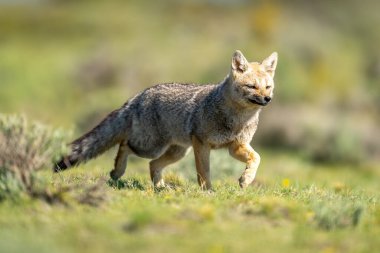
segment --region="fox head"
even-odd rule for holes
[[[238,49],[233,55],[232,59],[230,77],[231,90],[230,94],[233,100],[245,108],[250,107],[265,106],[271,101],[273,96],[274,82],[273,80],[277,63],[277,52],[273,53],[261,63],[255,62],[248,62],[241,52]]]

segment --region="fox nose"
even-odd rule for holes
[[[264,99],[266,103],[269,103],[271,101],[271,97],[267,96],[265,96]]]

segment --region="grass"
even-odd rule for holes
[[[149,180],[145,161],[133,159],[123,179],[116,182],[106,180],[108,171],[101,168],[111,165],[111,157],[107,156],[65,173],[53,175],[45,170],[39,175],[50,182],[49,188],[54,189],[65,186],[76,186],[72,192],[65,193],[66,203],[50,205],[43,201],[26,198],[3,201],[0,205],[0,252],[117,252],[121,251],[136,252],[304,252],[374,252],[380,248],[380,243],[377,239],[380,229],[379,188],[378,184],[379,174],[375,168],[329,168],[315,166],[294,156],[267,151],[262,152],[262,164],[255,183],[246,190],[240,189],[236,181],[244,166],[227,156],[227,152],[217,151],[212,154],[212,165],[214,192],[204,192],[199,189],[194,178],[193,157],[189,156],[179,163],[168,168],[166,178],[171,188],[155,191]],[[92,201],[77,201],[87,188],[100,185],[92,195],[84,195],[84,199],[93,198]]]

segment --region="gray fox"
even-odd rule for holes
[[[260,155],[252,149],[250,143],[257,128],[261,108],[269,103],[273,97],[274,83],[273,79],[277,63],[277,52],[273,53],[261,63],[248,61],[238,49],[233,55],[230,72],[225,79],[218,84],[199,85],[191,84],[173,83],[159,84],[146,89],[129,100],[120,108],[112,112],[99,124],[90,131],[71,143],[71,153],[61,159],[53,168],[56,173],[98,156],[115,145],[119,146],[113,169],[110,173],[112,179],[117,180],[124,174],[127,163],[127,157],[133,154],[141,157],[150,159],[150,176],[155,187],[164,187],[162,172],[166,166],[179,160],[185,156],[192,145],[194,153],[198,182],[202,189],[211,189],[209,159],[211,149],[228,148],[230,155],[236,159],[246,163],[246,167],[239,180],[240,187],[244,188],[253,182],[260,162]]]

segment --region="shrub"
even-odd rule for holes
[[[67,136],[65,132],[59,129],[53,129],[37,122],[28,123],[24,116],[14,115],[8,115],[0,114],[0,200],[10,196],[16,196],[18,193],[25,192],[32,195],[35,194],[38,187],[36,184],[38,181],[35,175],[35,172],[49,166],[61,156],[66,150],[65,140]]]
[[[348,227],[356,227],[359,223],[363,212],[363,208],[360,204],[347,202],[342,200],[340,202],[339,200],[332,203],[319,202],[314,204],[314,214],[315,212],[314,220],[317,226],[318,227],[325,230],[329,230],[340,229]]]

